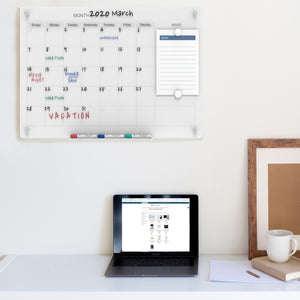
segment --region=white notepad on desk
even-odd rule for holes
[[[209,277],[210,281],[224,282],[247,283],[283,283],[283,282],[267,274],[255,269],[251,267],[251,261],[230,261],[214,260],[210,260],[210,273]],[[260,276],[259,278],[253,276],[247,273],[247,269],[248,270]],[[293,281],[294,282],[298,283],[297,281]]]
[[[199,31],[194,29],[184,29],[176,28],[178,29],[157,30],[156,59],[157,64],[156,89],[157,95],[174,95],[176,91],[181,95],[199,95]]]

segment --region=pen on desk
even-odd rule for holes
[[[71,134],[70,137],[72,139],[78,139],[76,138],[80,139],[82,138],[84,139],[88,139],[97,138],[97,134]]]
[[[246,271],[246,272],[251,275],[257,278],[259,278],[261,277],[257,274],[249,270]]]

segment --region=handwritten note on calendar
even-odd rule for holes
[[[69,138],[72,134],[96,136],[111,135],[121,135],[151,136],[155,138],[200,138],[202,134],[201,121],[201,105],[199,93],[199,19],[198,10],[193,8],[175,9],[171,13],[154,7],[150,8],[106,9],[79,7],[25,7],[20,10],[20,134],[21,138]]]

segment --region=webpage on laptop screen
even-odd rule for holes
[[[190,216],[189,212],[190,206],[190,200],[187,198],[168,198],[158,199],[124,198],[122,201],[122,252],[147,252],[151,251],[186,252],[190,251]]]

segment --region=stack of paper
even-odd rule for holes
[[[269,275],[255,269],[251,267],[251,261],[228,261],[210,260],[210,281],[230,282],[251,283],[277,283],[281,281]],[[247,270],[251,271],[259,276],[259,278],[256,277],[247,273]]]

